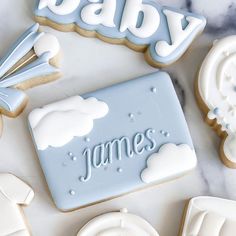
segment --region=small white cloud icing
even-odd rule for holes
[[[160,149],[158,153],[155,153],[150,156],[147,161],[147,168],[143,170],[141,174],[141,178],[143,182],[148,183],[156,182],[164,180],[167,178],[176,176],[180,174],[184,174],[186,172],[192,169],[196,166],[197,162],[195,153],[189,146],[185,144],[177,145],[171,143],[163,145]]]
[[[79,137],[84,136],[90,133],[93,128],[93,124],[94,120],[106,116],[109,110],[108,106],[105,102],[99,101],[95,98],[91,97],[92,98],[84,99],[79,96],[75,96],[46,106],[42,108],[36,109],[31,112],[29,116],[29,122],[31,127],[35,142],[39,150],[44,150],[50,146],[53,147],[59,147],[63,146],[69,142],[75,137]]]

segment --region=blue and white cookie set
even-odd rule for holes
[[[196,167],[197,161],[190,135],[184,116],[169,75],[164,72],[157,72],[142,77],[80,96],[71,97],[34,110],[29,115],[29,126],[45,177],[56,206],[63,211],[69,211],[90,205],[176,178],[186,174]],[[206,24],[205,17],[167,7],[163,7],[151,0],[39,0],[36,5],[35,13],[37,22],[65,31],[75,31],[86,36],[99,38],[110,43],[123,44],[137,51],[144,52],[147,60],[152,66],[166,66],[178,60],[185,52],[192,42],[203,30]],[[30,88],[33,81],[46,82],[59,76],[59,70],[52,64],[52,59],[59,53],[60,47],[54,36],[39,32],[37,23],[24,33],[9,52],[0,60],[0,110],[4,115],[15,116],[25,107],[26,95],[18,89],[27,81]],[[235,208],[235,202],[224,202],[223,200],[200,197],[191,201],[186,216],[186,222],[181,235],[212,235],[212,227],[206,226],[206,221],[211,221],[213,226],[219,224],[219,229],[227,235],[232,235],[235,224],[230,221],[233,217],[230,211],[221,216],[219,212],[212,216],[211,212],[219,206],[229,205]],[[80,230],[78,236],[109,236],[113,235],[158,236],[157,232],[148,222],[137,216],[128,213],[125,208],[119,212],[110,213],[97,217]],[[19,225],[9,227],[0,223],[0,235],[6,235],[23,230],[20,235],[30,235],[22,221],[18,218]],[[2,181],[9,189],[11,183],[19,181],[13,175],[3,174]],[[228,219],[230,225],[224,226],[219,223],[220,219]],[[32,200],[31,188],[27,192]],[[20,202],[16,200],[15,207],[17,208]]]

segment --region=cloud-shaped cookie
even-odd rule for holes
[[[173,176],[189,171],[195,167],[197,163],[197,161],[195,153],[189,146],[185,144],[177,145],[170,143],[164,145],[160,148],[158,153],[155,153],[150,156],[147,161],[147,168],[143,170],[141,174],[141,178],[143,182],[148,183],[156,182],[164,180],[170,176],[170,174]]]
[[[107,115],[109,109],[107,104],[92,97],[84,100],[81,96],[75,96],[58,102],[51,104],[39,109],[35,109],[29,116],[29,122],[31,127],[35,142],[39,150],[44,150],[50,146],[53,147],[59,147],[63,146],[69,142],[75,137],[79,137],[84,136],[88,134],[92,131],[93,127],[93,123],[95,119],[101,118]]]

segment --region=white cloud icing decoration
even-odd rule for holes
[[[92,98],[84,99],[79,96],[74,96],[58,102],[51,104],[45,106],[45,107],[33,110],[29,116],[29,122],[34,136],[35,142],[39,150],[44,150],[50,146],[53,147],[59,147],[63,146],[69,142],[75,137],[79,137],[84,136],[90,133],[93,128],[93,124],[94,120],[106,116],[109,110],[108,106],[105,102],[99,101],[95,98],[91,97]]]
[[[155,153],[150,156],[147,161],[147,168],[143,170],[141,174],[141,178],[143,182],[148,183],[156,182],[164,180],[171,176],[173,177],[178,175],[182,173],[183,174],[188,171],[189,171],[195,167],[197,163],[195,152],[189,146],[185,144],[177,145],[170,143],[164,145],[160,148],[158,153]]]

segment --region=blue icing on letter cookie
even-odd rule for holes
[[[54,200],[58,208],[64,211],[68,211],[98,202],[146,187],[152,184],[157,184],[181,176],[196,167],[196,158],[192,142],[184,116],[170,78],[167,73],[158,72],[80,96],[76,96],[33,110],[29,116],[29,124],[41,165]],[[164,136],[161,131],[168,134]],[[156,88],[154,93],[152,88]]]
[[[74,30],[83,35],[88,36],[95,36],[111,43],[124,44],[137,51],[145,52],[147,60],[152,66],[163,66],[171,64],[181,57],[193,41],[203,30],[206,24],[205,18],[199,15],[167,7],[163,7],[157,3],[151,0],[59,0],[38,0],[35,11],[37,21],[43,24],[47,24],[58,29],[68,31]]]

